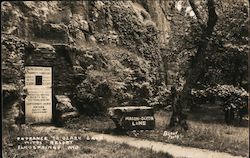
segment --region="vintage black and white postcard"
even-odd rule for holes
[[[249,108],[248,99],[249,95],[248,68],[249,36],[249,0],[89,0],[79,1],[1,1],[1,40],[2,116],[2,154],[4,158],[238,158],[249,157]]]

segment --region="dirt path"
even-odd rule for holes
[[[85,137],[89,137],[98,141],[104,140],[105,141],[114,143],[118,143],[122,144],[123,143],[134,147],[141,148],[152,149],[153,151],[160,152],[165,152],[170,154],[174,156],[174,157],[191,158],[244,158],[240,156],[234,156],[227,153],[211,151],[210,150],[194,148],[190,147],[186,147],[170,144],[159,142],[146,140],[135,138],[124,136],[115,136],[107,134],[103,134],[92,132],[87,132],[85,133],[81,133],[81,135]],[[72,133],[70,132],[72,131],[61,128],[59,128],[51,126],[34,126],[33,128],[37,130],[40,130],[51,133],[65,134]]]

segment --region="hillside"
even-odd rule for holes
[[[170,25],[164,15],[159,2],[150,1],[146,3],[126,1],[110,2],[103,2],[99,1],[95,2],[85,1],[61,2],[57,1],[49,2],[36,2],[29,1],[25,2],[6,2],[2,3],[2,30],[3,36],[2,40],[3,46],[3,84],[17,84],[16,80],[23,80],[23,73],[25,61],[28,55],[33,51],[39,49],[47,49],[51,48],[56,50],[57,56],[56,56],[54,85],[56,94],[67,94],[78,103],[80,102],[83,106],[91,104],[94,106],[115,106],[123,104],[127,101],[143,98],[147,105],[163,104],[164,94],[167,90],[165,85],[162,59],[160,53],[159,45],[165,40],[170,31]],[[100,88],[106,88],[101,93],[110,92],[109,98],[100,101],[100,97],[108,97],[98,93]],[[25,83],[21,82],[17,87]]]
[[[67,95],[79,110],[92,114],[103,112],[107,107],[125,105],[144,105],[160,107],[166,106],[171,87],[175,86],[180,92],[186,82],[188,73],[200,72],[199,77],[190,84],[194,91],[222,85],[230,85],[242,87],[246,90],[248,85],[247,78],[247,53],[248,48],[247,9],[248,4],[245,0],[238,1],[229,6],[231,2],[216,4],[219,19],[203,57],[195,63],[193,59],[202,37],[202,30],[199,25],[199,20],[188,2],[184,0],[174,2],[170,1],[132,0],[134,1],[43,1],[5,2],[1,3],[2,23],[2,68],[3,84],[8,84],[16,89],[17,97],[23,94],[24,78],[24,66],[32,59],[31,55],[41,56],[45,52],[53,56],[54,72],[53,88],[56,95]],[[205,17],[204,21],[208,19],[205,8],[206,4],[201,1],[197,4],[201,15]],[[10,93],[5,93],[7,99]],[[7,101],[4,106],[8,107]],[[226,24],[225,22],[230,17]]]

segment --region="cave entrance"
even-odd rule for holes
[[[25,123],[51,123],[52,121],[52,82],[53,84],[52,77],[52,67],[32,66],[25,66],[25,86],[27,90],[27,96],[25,99]]]

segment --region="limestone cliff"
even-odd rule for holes
[[[15,73],[16,71],[23,72],[24,62],[31,52],[34,51],[39,43],[49,44],[56,50],[54,88],[56,94],[64,94],[69,96],[80,110],[86,111],[86,109],[91,113],[102,111],[108,106],[118,106],[128,104],[144,104],[153,106],[164,104],[164,96],[167,91],[165,84],[165,79],[162,60],[160,53],[160,44],[167,44],[170,31],[170,24],[166,18],[165,12],[169,2],[163,1],[146,0],[148,1],[135,0],[135,1],[36,1],[5,2],[1,3],[2,22],[2,29],[3,79],[3,84],[13,84],[19,87],[23,84],[23,73]],[[17,80],[21,80],[19,84],[15,84]]]

